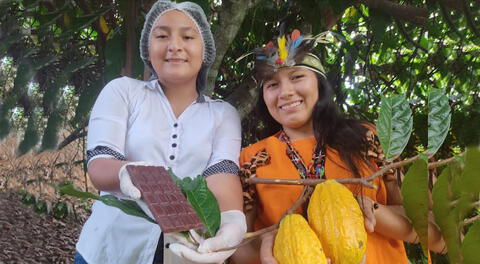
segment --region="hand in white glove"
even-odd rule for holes
[[[119,180],[120,190],[125,197],[119,197],[124,198],[134,200],[141,208],[150,218],[154,219],[153,215],[145,202],[141,200],[141,193],[139,189],[135,187],[126,168],[128,165],[141,166],[153,166],[146,162],[141,161],[139,162],[130,162],[123,165],[120,169],[118,174]]]
[[[135,200],[139,200],[141,197],[141,193],[139,189],[133,185],[129,174],[126,168],[128,165],[141,166],[151,166],[148,163],[140,161],[141,162],[130,162],[123,165],[120,169],[118,175],[119,179],[120,191],[121,191],[123,195],[125,195],[127,199]]]
[[[197,250],[192,249],[191,245],[186,245],[179,243],[174,243],[170,244],[169,249],[177,255],[188,260],[200,263],[221,263],[229,257],[235,252],[235,249],[224,251],[219,251],[217,250],[236,246],[241,243],[246,232],[246,219],[244,213],[238,210],[230,210],[221,213],[221,224],[216,236],[199,242],[201,242]]]

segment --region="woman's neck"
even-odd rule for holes
[[[294,141],[312,137],[314,136],[313,125],[314,124],[312,124],[299,128],[293,128],[283,127],[284,132],[287,134],[290,139],[290,141]]]
[[[195,82],[192,85],[191,83],[182,85],[176,84],[161,84],[164,93],[168,100],[177,119],[189,105],[198,98],[198,93],[196,89]]]

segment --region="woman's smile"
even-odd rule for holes
[[[294,111],[298,109],[299,107],[303,102],[303,100],[297,100],[292,102],[286,103],[280,106],[279,108],[286,111]]]

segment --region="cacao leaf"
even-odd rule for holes
[[[446,242],[448,250],[448,256],[451,263],[461,263],[462,255],[460,249],[461,241],[460,237],[461,221],[458,215],[458,212],[453,205],[453,204],[459,197],[454,194],[453,189],[453,183],[458,180],[461,174],[459,163],[455,162],[449,164],[442,172],[435,184],[432,191],[432,195],[433,205],[432,209],[435,217],[436,222],[441,229],[442,235]]]
[[[380,113],[376,125],[377,127],[379,140],[386,157],[387,161],[391,161],[399,155],[400,155],[408,142],[412,131],[413,123],[412,113],[408,103],[403,95],[395,95],[389,98],[382,96]]]
[[[417,159],[409,169],[402,183],[401,192],[403,196],[403,205],[407,215],[411,221],[420,240],[424,254],[427,255],[428,247],[428,173],[427,162],[422,159]]]
[[[152,219],[146,214],[144,212],[141,208],[135,201],[127,200],[120,199],[113,195],[101,195],[98,200],[102,202],[107,205],[115,207],[121,210],[125,213],[129,215],[140,217],[145,219],[149,221],[149,222],[156,223],[156,221]]]
[[[115,207],[121,210],[126,214],[143,218],[150,222],[157,223],[147,215],[135,201],[127,200],[120,199],[115,196],[111,195],[105,195],[99,196],[88,192],[84,192],[77,189],[71,184],[63,186],[59,188],[60,194],[64,195],[64,194],[80,198],[88,199],[87,198],[98,200],[102,202],[107,205]]]
[[[462,175],[461,179],[462,183],[462,190],[469,193],[478,196],[480,192],[480,151],[478,147],[470,147],[466,149],[465,158],[465,166]]]
[[[429,156],[433,156],[438,150],[443,143],[448,133],[450,127],[451,117],[450,108],[449,104],[448,99],[445,94],[445,90],[441,89],[429,89],[428,100],[428,107],[429,111],[428,116],[428,147],[427,152]]]
[[[218,202],[212,192],[208,188],[206,180],[203,176],[199,175],[194,179],[187,177],[182,180],[180,187],[186,195],[187,199],[197,214],[204,224],[207,230],[207,234],[211,237],[215,236],[216,233],[220,225],[220,210],[218,204]]]
[[[464,259],[464,263],[473,264],[480,264],[479,252],[480,246],[480,221],[477,220],[470,228],[467,233],[462,243],[462,247],[461,248]]]
[[[59,190],[61,195],[68,195],[79,198],[87,199],[91,199],[98,200],[99,198],[99,196],[89,192],[84,192],[77,189],[71,184],[67,184],[60,187]]]

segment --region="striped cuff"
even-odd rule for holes
[[[205,177],[215,174],[221,174],[219,173],[226,174],[233,174],[238,176],[239,174],[239,169],[238,167],[233,161],[229,160],[223,160],[209,167],[204,171],[202,175]]]
[[[90,160],[96,156],[100,155],[105,156],[109,156],[115,158],[115,159],[125,161],[126,159],[123,155],[118,152],[113,150],[108,147],[104,146],[98,146],[91,150],[87,150],[87,165],[90,161]]]

